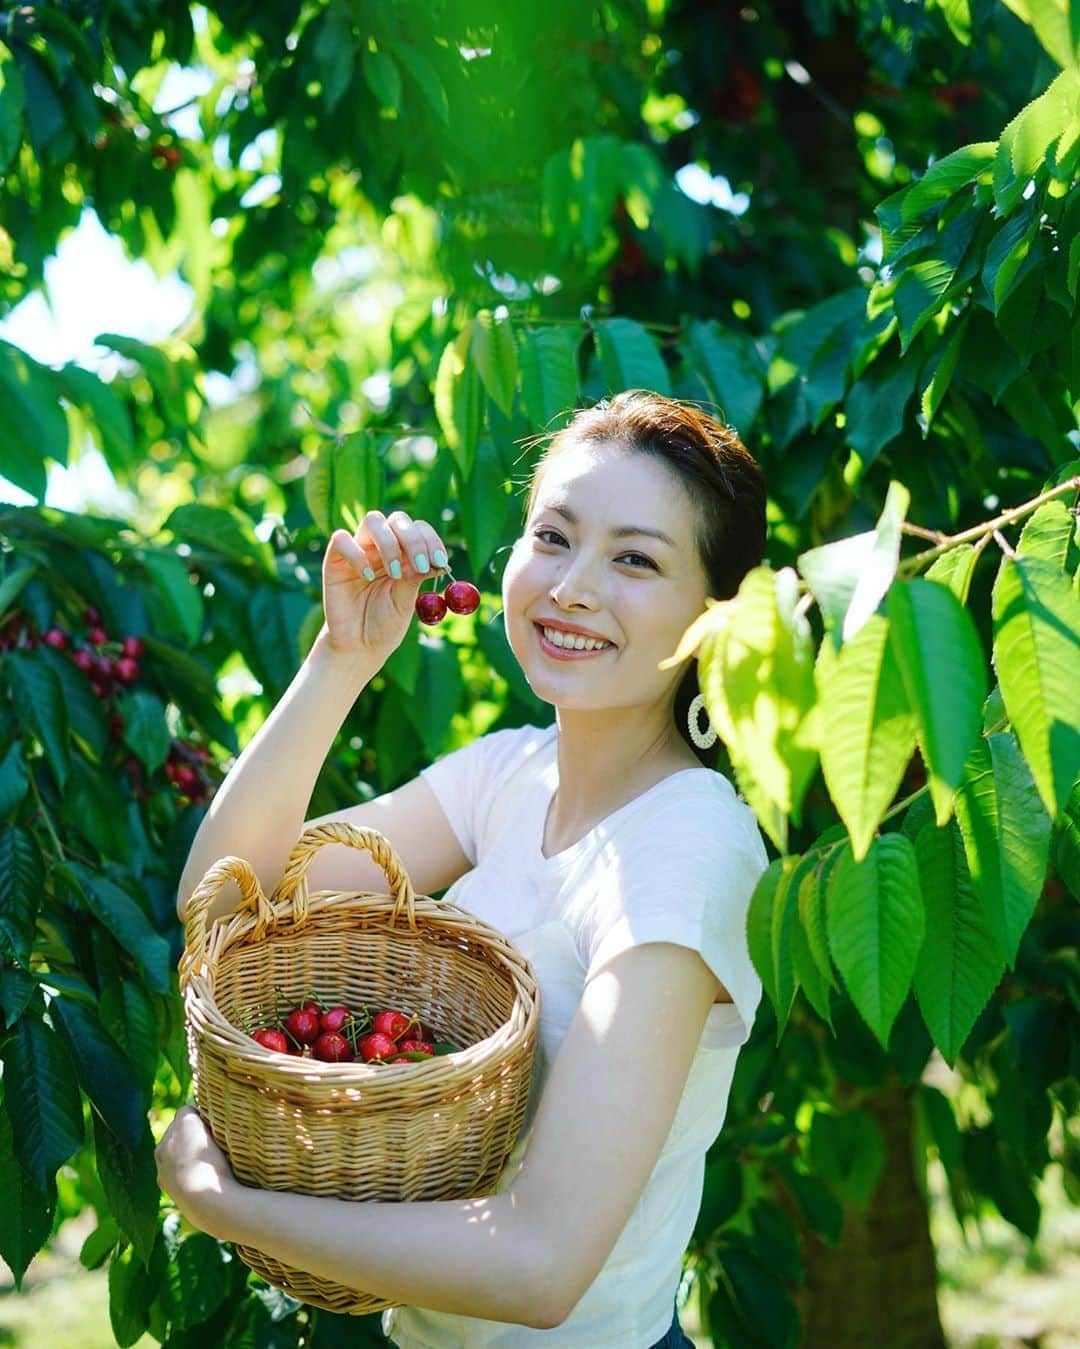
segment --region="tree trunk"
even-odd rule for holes
[[[808,1349],[946,1349],[937,1306],[937,1272],[926,1204],[912,1165],[912,1098],[916,1087],[895,1087],[865,1095],[859,1103],[873,1115],[883,1134],[886,1152],[881,1178],[865,1213],[846,1207],[840,1239],[835,1248],[808,1228],[789,1200],[784,1205],[800,1227],[806,1278],[796,1297],[803,1328],[801,1344]]]

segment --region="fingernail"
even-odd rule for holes
[[[395,560],[390,563],[390,568],[389,568],[391,575],[394,579],[401,579],[402,575],[402,570],[400,562]]]
[[[439,567],[444,567],[447,563],[447,556],[441,549],[433,551],[433,555],[434,563]]]
[[[414,561],[418,571],[425,572],[429,569],[429,562],[426,554],[422,552],[414,555]]]
[[[373,570],[370,566],[365,566],[363,572],[364,577],[370,582],[374,581],[375,577],[375,574]]]

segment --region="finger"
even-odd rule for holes
[[[423,539],[426,553],[433,571],[439,571],[448,570],[449,552],[445,544],[435,530],[425,522],[417,522],[417,527]]]
[[[337,553],[341,560],[359,575],[370,581],[374,579],[374,569],[365,552],[348,532],[338,528],[331,537],[331,551]],[[337,560],[331,555],[330,561]]]
[[[407,561],[397,535],[384,514],[377,510],[369,510],[365,515],[357,531],[356,540],[359,545],[363,546],[366,536],[374,547],[378,562],[372,564],[377,573],[382,570],[393,579],[401,579],[404,573]]]
[[[393,529],[400,542],[404,557],[407,561],[406,574],[411,572],[412,576],[422,578],[430,575],[432,570],[431,549],[427,528],[420,522],[415,522],[405,511],[397,510],[388,517],[388,523]]]

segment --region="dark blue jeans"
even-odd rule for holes
[[[668,1330],[661,1340],[657,1341],[650,1349],[693,1349],[693,1343],[681,1328],[678,1318],[676,1303],[673,1313],[672,1323]]]

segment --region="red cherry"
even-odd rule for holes
[[[312,1013],[316,1018],[320,1018],[322,1014],[322,1009],[319,1003],[310,998],[301,1003],[301,1010]]]
[[[392,1037],[378,1032],[374,1032],[360,1039],[358,1047],[361,1055],[365,1061],[370,1061],[375,1059],[384,1060],[397,1050]]]
[[[344,1062],[351,1061],[354,1057],[354,1053],[347,1039],[337,1032],[328,1031],[322,1033],[317,1037],[312,1046],[312,1054],[317,1059],[328,1062]]]
[[[383,1034],[396,1041],[416,1024],[415,1020],[407,1016],[404,1012],[394,1009],[385,1009],[376,1013],[372,1023],[372,1028],[374,1032]]]
[[[343,1028],[353,1018],[350,1010],[342,1005],[327,1010],[320,1016],[320,1026],[323,1032],[341,1032]]]
[[[111,713],[109,721],[109,734],[111,738],[118,739],[122,738],[124,727],[124,722],[122,714],[118,712]]]
[[[398,1055],[386,1061],[390,1064],[407,1063],[415,1062],[412,1060],[403,1055]]]
[[[189,793],[200,786],[200,782],[197,771],[189,765],[181,764],[176,767],[174,781],[179,789],[185,793]]]
[[[414,1038],[409,1038],[401,1041],[398,1047],[402,1052],[419,1052],[429,1056],[434,1055],[434,1047],[425,1041]]]
[[[109,636],[106,630],[100,626],[93,626],[88,633],[88,639],[92,645],[97,646],[102,645],[109,641]]]
[[[84,611],[82,617],[84,624],[89,627],[94,627],[101,624],[102,618],[100,611],[96,607],[88,606]]]
[[[480,592],[472,583],[462,580],[457,580],[448,584],[443,592],[446,605],[451,611],[460,614],[470,614],[478,607],[480,600]]]
[[[441,595],[434,591],[417,594],[414,607],[417,614],[422,622],[431,625],[441,622],[447,612],[447,603]]]
[[[73,652],[71,659],[78,669],[88,675],[92,673],[96,666],[96,659],[92,653],[85,647],[81,647]]]
[[[103,701],[109,697],[111,691],[109,685],[104,683],[96,677],[91,678],[91,688],[95,697]]]
[[[289,1052],[288,1042],[283,1032],[274,1028],[260,1028],[253,1033],[252,1038],[267,1049],[283,1053]]]
[[[126,684],[132,684],[139,678],[140,668],[136,660],[127,656],[123,656],[114,663],[113,672],[118,680]]]
[[[310,1044],[316,1040],[320,1033],[319,1019],[315,1013],[299,1008],[290,1013],[284,1024],[286,1031],[301,1043]]]
[[[69,638],[67,633],[62,628],[56,627],[52,627],[45,632],[42,639],[46,645],[61,651],[67,649],[69,645]]]
[[[128,636],[124,638],[122,646],[122,655],[138,661],[143,656],[145,648],[141,639],[137,636]]]

